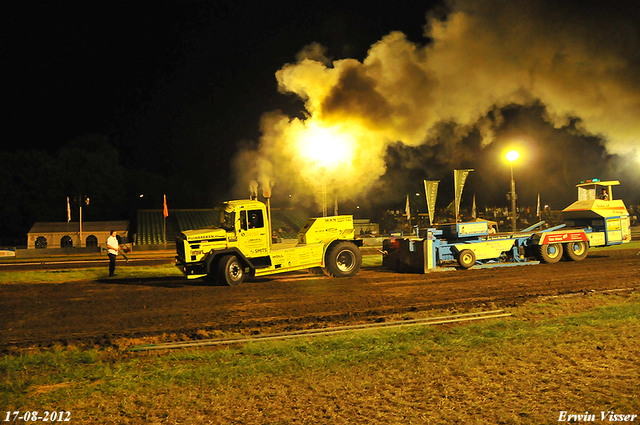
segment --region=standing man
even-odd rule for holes
[[[117,236],[117,232],[114,230],[112,230],[109,237],[106,242],[108,251],[108,256],[110,261],[109,266],[109,277],[113,277],[115,275],[116,257],[120,248],[118,243]]]

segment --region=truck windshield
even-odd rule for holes
[[[235,229],[235,212],[230,212],[223,210],[220,215],[220,227],[226,230],[227,231],[234,231]]]

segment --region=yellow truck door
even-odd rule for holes
[[[240,210],[240,216],[239,243],[241,251],[249,258],[260,257],[268,255],[268,228],[264,211],[260,209]]]

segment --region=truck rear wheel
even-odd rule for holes
[[[476,257],[474,252],[468,249],[463,249],[460,253],[458,257],[458,262],[461,267],[465,269],[468,269],[474,265],[476,261]]]
[[[562,244],[548,244],[544,245],[538,245],[538,257],[542,262],[549,263],[556,263],[562,258],[563,252]]]
[[[564,245],[564,255],[567,260],[576,261],[580,261],[587,257],[589,246],[587,242],[581,241],[577,242],[569,242]]]
[[[355,244],[348,242],[340,242],[330,248],[326,256],[326,267],[330,276],[335,277],[350,277],[356,274],[360,269],[362,261],[362,255],[359,249]]]
[[[219,260],[217,268],[218,274],[218,284],[226,284],[230,286],[234,286],[243,282],[244,278],[244,270],[238,258],[234,255],[225,255]]]

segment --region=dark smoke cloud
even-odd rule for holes
[[[538,192],[554,208],[562,208],[575,197],[575,184],[587,178],[620,179],[623,184],[618,193],[630,197],[626,202],[637,203],[640,186],[640,2],[556,1],[552,2],[452,0],[441,10],[428,12],[425,29],[428,42],[422,45],[411,42],[401,32],[392,32],[372,45],[365,60],[345,59],[331,61],[322,46],[314,44],[303,49],[296,63],[285,65],[276,75],[281,91],[293,93],[305,101],[306,119],[297,119],[270,112],[263,120],[263,136],[257,147],[241,152],[239,164],[253,163],[253,174],[268,174],[276,186],[273,191],[305,193],[318,200],[319,180],[325,182],[344,199],[353,199],[377,206],[403,200],[406,193],[416,190],[424,179],[442,179],[441,202],[446,202],[454,168],[474,168],[464,193],[476,193],[479,204],[506,205],[504,194],[508,191],[509,169],[503,158],[506,147],[519,147],[523,155],[515,165],[520,202],[532,204]],[[312,127],[338,128],[353,149],[353,158],[331,172],[299,154],[299,140]],[[246,193],[246,182],[239,178],[239,188]]]
[[[620,180],[622,184],[614,189],[615,198],[621,197],[628,204],[640,204],[640,172],[625,157],[608,153],[599,137],[576,134],[577,120],[573,120],[565,127],[557,128],[544,120],[545,110],[542,104],[529,106],[511,105],[502,109],[502,123],[494,129],[498,135],[492,144],[483,147],[480,131],[475,130],[455,144],[441,143],[413,147],[400,143],[390,145],[385,156],[386,172],[376,183],[369,196],[362,197],[359,202],[375,209],[385,208],[402,209],[404,200],[399,194],[422,193],[422,179],[441,180],[438,201],[438,207],[446,207],[453,198],[453,169],[475,168],[469,176],[463,194],[463,207],[470,207],[474,193],[479,206],[508,206],[506,196],[510,188],[510,167],[503,155],[508,148],[517,147],[523,156],[513,164],[519,205],[535,207],[538,192],[543,203],[556,210],[562,209],[575,200],[577,191],[574,186],[581,181],[590,178]],[[441,126],[443,138],[448,139],[453,129]]]

